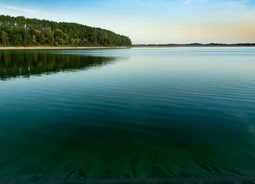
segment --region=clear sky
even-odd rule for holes
[[[242,42],[255,42],[255,0],[0,0],[0,14],[6,14],[16,16],[21,15],[29,17],[59,21],[77,22],[95,27],[100,27],[108,29],[121,34],[128,35],[134,43],[187,43],[200,42],[204,43],[215,42],[223,42],[227,43]]]

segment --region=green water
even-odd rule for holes
[[[0,51],[0,183],[19,182],[64,182],[101,180],[99,181],[118,180],[128,181],[133,179],[162,180],[194,180],[214,179],[251,180],[255,174],[255,48],[157,48],[141,49],[126,49],[46,51]]]

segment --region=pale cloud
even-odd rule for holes
[[[0,3],[0,9],[3,10],[13,11],[27,13],[37,13],[37,11],[35,10],[30,9],[21,7],[13,6],[5,5],[1,5]]]

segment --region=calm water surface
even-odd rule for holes
[[[231,178],[235,179],[244,178],[253,178],[255,174],[255,48],[134,48],[136,49],[96,50],[37,51],[0,51],[0,181],[72,181],[94,179],[162,179],[166,178],[175,179]]]

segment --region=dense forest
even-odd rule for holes
[[[0,15],[0,46],[72,46],[79,47],[86,46],[131,46],[131,41],[128,37],[121,35],[115,33],[110,31],[99,28],[95,28],[75,23],[69,23],[59,22],[61,23],[51,21],[34,19],[30,19],[23,17],[15,17]]]

